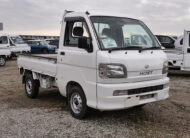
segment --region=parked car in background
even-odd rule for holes
[[[171,37],[176,40],[177,40],[178,36],[172,35],[173,36],[169,36]]]
[[[38,52],[43,53],[54,53],[56,49],[56,46],[52,45],[50,45],[44,40],[31,40],[27,42],[31,48],[31,52],[35,53],[37,52],[40,53]]]
[[[12,54],[11,53],[9,49],[0,48],[0,66],[5,66],[7,57],[8,57]]]
[[[178,40],[175,42],[178,43],[178,47],[176,49],[170,50],[165,50],[166,53],[168,58],[169,67],[173,69],[177,69],[185,71],[190,71],[190,31],[185,30],[183,36],[178,37]]]
[[[57,39],[45,39],[46,43],[47,41],[49,45],[55,45],[58,49],[59,45],[59,40]]]
[[[16,56],[17,53],[26,53],[30,52],[30,48],[27,43],[24,42],[22,38],[18,35],[0,35],[0,48],[2,48],[10,50],[11,54],[11,56]]]
[[[160,35],[156,35],[157,38],[160,42],[163,47],[167,48],[171,48],[171,49],[175,48],[174,42],[175,44],[175,39],[173,37],[169,36]]]

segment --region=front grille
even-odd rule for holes
[[[128,95],[138,94],[150,92],[155,91],[162,90],[163,89],[163,85],[158,85],[160,86],[154,86],[141,88],[128,90]]]

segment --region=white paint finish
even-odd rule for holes
[[[39,57],[35,57],[31,56],[20,55],[18,58],[17,62],[20,69],[21,68],[22,68],[30,70],[34,72],[50,76],[55,77],[56,75],[56,65],[57,65],[55,61],[47,58],[42,57],[41,59],[39,55]]]
[[[6,56],[6,57],[11,55],[11,54],[10,50],[6,49],[0,48],[0,56]]]
[[[175,44],[179,44],[182,39],[183,39],[183,45],[180,46],[178,45],[177,49],[173,50],[165,50],[166,53],[168,58],[169,63],[173,64],[172,65],[171,67],[180,67],[181,70],[190,71],[190,53],[187,51],[190,51],[190,46],[189,41],[190,31],[186,31],[185,29],[184,34],[184,36],[179,37],[178,40],[176,40]]]
[[[73,81],[76,82],[81,85],[86,96],[88,106],[95,108],[96,108],[96,49],[98,49],[97,43],[90,23],[88,18],[86,14],[82,13],[82,14],[77,13],[73,15],[67,14],[66,17],[75,17],[79,16],[84,18],[85,19],[89,29],[91,36],[93,39],[93,47],[94,49],[92,53],[88,53],[86,50],[75,47],[63,46],[65,25],[65,22],[63,22],[62,27],[59,48],[57,64],[58,62],[57,71],[57,77],[58,81],[57,81],[60,91],[62,95],[66,95],[66,86],[69,82]],[[64,56],[59,53],[64,52],[65,54]]]
[[[18,64],[19,68],[23,67],[24,69],[28,69],[39,74],[47,75],[55,78],[58,87],[60,92],[64,96],[66,96],[66,87],[69,82],[73,81],[79,84],[82,88],[86,96],[87,101],[87,105],[94,108],[104,110],[109,110],[120,109],[129,107],[141,104],[146,103],[152,102],[164,99],[168,97],[168,88],[163,90],[151,93],[155,93],[159,96],[152,99],[148,99],[144,101],[140,101],[136,98],[132,98],[132,100],[126,100],[126,96],[115,97],[111,96],[114,90],[126,89],[137,88],[142,88],[150,86],[154,86],[163,84],[167,84],[169,80],[166,75],[162,75],[163,62],[167,60],[165,53],[161,50],[149,50],[139,53],[138,50],[112,51],[110,54],[108,51],[103,51],[99,50],[98,42],[94,31],[88,16],[84,13],[77,13],[73,12],[65,15],[63,18],[60,37],[58,54],[57,57],[57,63],[52,62],[55,60],[49,60],[48,58],[41,55],[35,55],[39,58],[32,56],[25,56],[21,55],[18,59]],[[89,53],[85,50],[77,47],[73,47],[63,46],[65,30],[65,26],[64,17],[79,17],[77,16],[83,17],[86,21],[90,34],[92,38],[93,48],[93,52]],[[128,77],[121,79],[99,79],[98,68],[99,63],[109,63],[124,64],[127,68]],[[140,76],[140,71],[146,71],[145,66],[147,65],[150,67],[146,70],[152,70],[153,74],[146,76]],[[66,54],[61,55],[62,51]],[[125,52],[127,51],[127,55]]]
[[[183,48],[184,54],[183,58],[184,56],[183,63],[184,61],[183,66],[184,70],[186,70],[190,71],[190,39],[189,41],[190,35],[190,31],[184,31],[184,34],[183,45],[184,43]]]
[[[132,83],[111,84],[106,84],[98,83],[97,86],[98,104],[98,109],[103,110],[112,110],[123,109],[131,107],[136,105],[143,104],[151,102],[153,102],[165,99],[169,97],[169,93],[168,92],[169,88],[164,89],[159,91],[155,91],[141,94],[129,95],[117,96],[113,96],[113,92],[116,90],[128,90],[132,89],[141,88],[152,86],[156,86],[169,83],[169,78],[165,77],[166,78],[155,80],[147,81]],[[157,97],[153,98],[155,99],[145,100],[139,100],[139,97],[135,97],[138,96],[146,95],[149,94],[157,94]],[[130,99],[128,99],[128,97],[133,97]],[[127,105],[126,103],[127,101]]]
[[[172,67],[181,67],[183,63],[183,52],[180,50],[164,50],[166,53],[168,58],[169,66]]]

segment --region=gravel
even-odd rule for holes
[[[43,137],[82,137],[80,138],[89,137],[103,137],[107,138],[116,137],[127,137],[131,138],[138,137],[179,137],[190,138],[190,93],[189,89],[190,77],[176,76],[170,76],[171,82],[170,98],[166,100],[154,103],[148,104],[141,109],[137,108],[133,108],[126,110],[105,112],[101,112],[96,110],[91,110],[89,116],[84,120],[79,120],[72,118],[65,103],[66,99],[60,95],[57,89],[53,89],[49,90],[41,89],[39,97],[36,100],[28,99],[24,93],[24,88],[21,83],[21,79],[19,75],[15,60],[11,61],[8,61],[6,66],[0,69],[0,77],[1,75],[0,84],[0,137],[4,138],[5,137],[36,137],[34,138]]]

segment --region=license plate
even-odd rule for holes
[[[140,100],[142,100],[152,98],[154,97],[154,94],[148,94],[150,95],[146,95],[140,96]]]
[[[149,75],[153,74],[153,71],[144,71],[139,73],[141,75]]]

